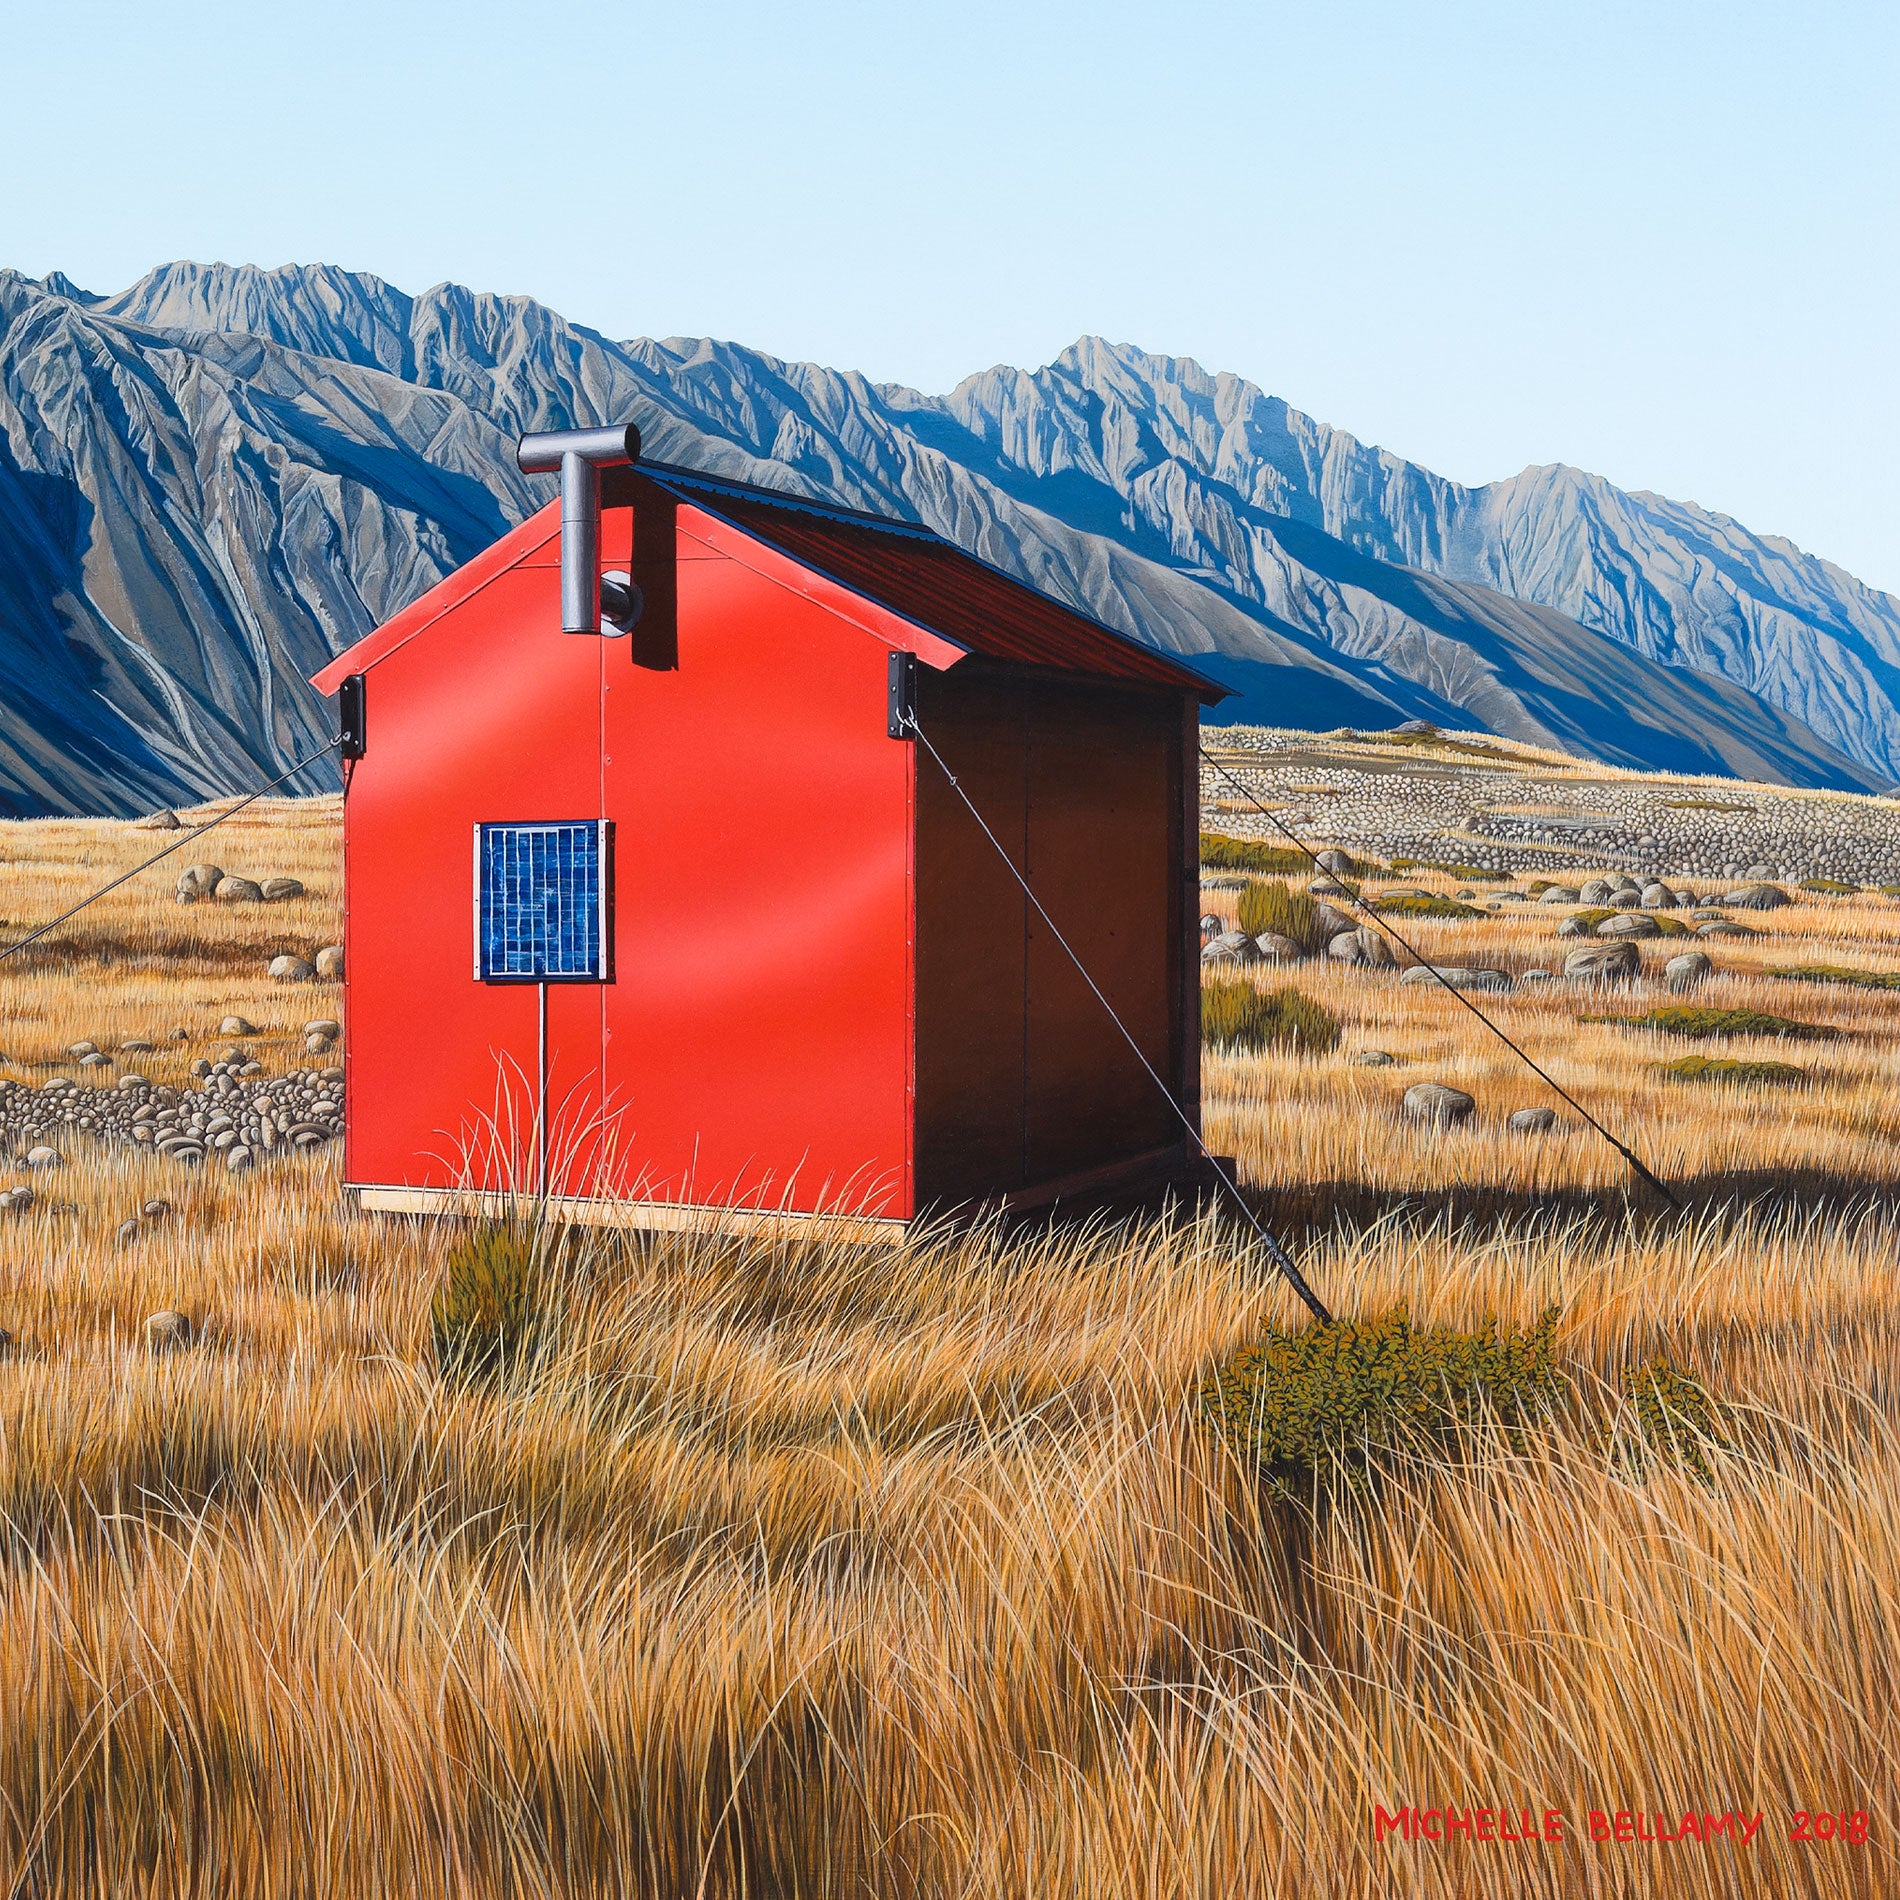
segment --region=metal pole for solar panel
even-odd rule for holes
[[[547,1119],[548,1053],[548,982],[544,979],[538,983],[538,1054],[534,1144],[535,1148],[535,1174],[537,1198],[545,1202],[548,1190]]]

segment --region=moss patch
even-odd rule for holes
[[[1200,861],[1204,867],[1262,873],[1297,874],[1312,871],[1314,862],[1302,850],[1289,846],[1280,846],[1203,831],[1200,835]]]
[[[1900,972],[1869,971],[1843,966],[1820,965],[1770,968],[1763,973],[1784,980],[1814,983],[1835,983],[1866,989],[1887,990],[1900,989]]]
[[[1630,1027],[1652,1029],[1692,1039],[1705,1039],[1718,1036],[1757,1036],[1799,1040],[1833,1040],[1842,1032],[1829,1025],[1808,1023],[1746,1008],[1719,1008],[1677,1005],[1654,1009],[1639,1017],[1606,1017],[1593,1020],[1622,1022]]]
[[[1807,892],[1832,895],[1856,895],[1860,893],[1861,886],[1831,878],[1818,877],[1801,880],[1798,888]]]
[[[1487,914],[1479,909],[1446,897],[1430,894],[1390,895],[1376,899],[1377,908],[1385,912],[1411,917],[1480,918]]]
[[[1795,1065],[1769,1060],[1746,1060],[1697,1056],[1684,1056],[1658,1066],[1661,1073],[1673,1079],[1694,1082],[1746,1085],[1792,1085],[1806,1081],[1808,1073]]]
[[[1510,881],[1507,873],[1466,864],[1400,856],[1393,859],[1390,866],[1393,871],[1412,870],[1430,871],[1467,881],[1484,881],[1501,882]]]

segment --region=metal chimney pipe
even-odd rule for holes
[[[600,468],[637,463],[641,446],[638,428],[628,424],[596,429],[542,432],[524,435],[517,442],[516,461],[523,474],[560,472],[562,511],[562,625],[564,633],[601,635],[600,578],[599,574]]]

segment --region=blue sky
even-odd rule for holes
[[[339,2],[319,8],[84,4],[17,10],[9,22],[0,146],[0,263],[114,290],[165,258],[336,262],[416,290],[443,279],[532,295],[609,334],[711,334],[937,391],[993,362],[1039,365],[1084,331],[1240,373],[1323,419],[1469,483],[1558,459],[1733,514],[1899,592],[1900,9],[1855,4],[1307,5],[632,5],[591,8]]]

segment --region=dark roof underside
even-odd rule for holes
[[[680,499],[723,518],[802,564],[972,652],[989,658],[1195,695],[1209,705],[1227,696],[1227,689],[1142,642],[1121,634],[1027,586],[918,525],[838,509],[664,465],[643,464],[604,485],[609,502],[629,474],[651,480]]]

